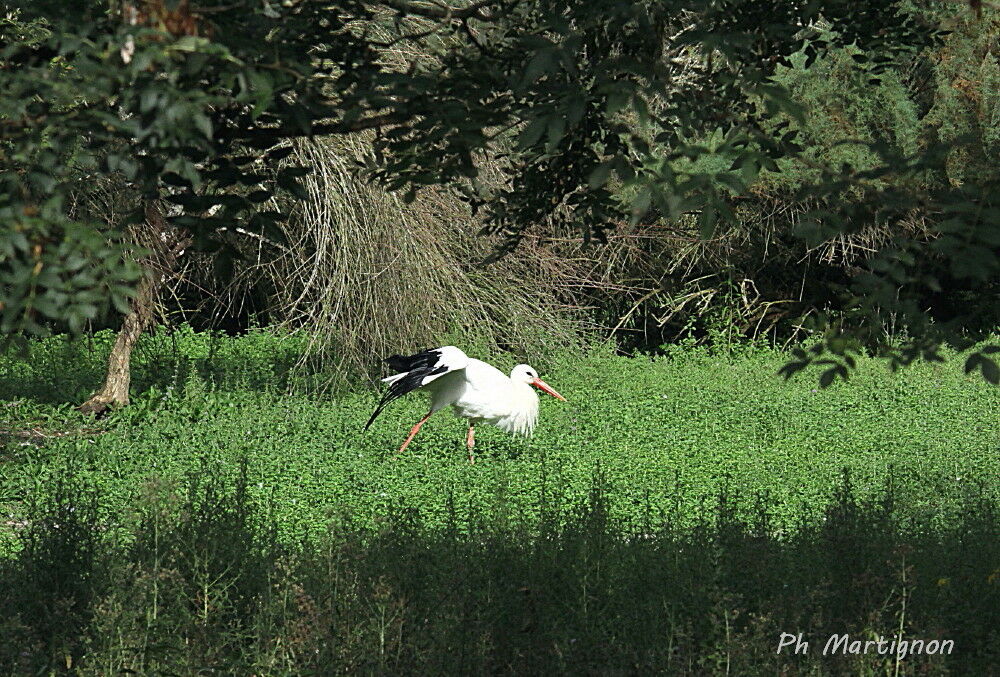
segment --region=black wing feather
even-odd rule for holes
[[[391,402],[420,387],[426,377],[446,372],[449,368],[440,362],[442,356],[439,350],[433,349],[427,349],[409,356],[393,355],[384,361],[395,371],[406,375],[390,384],[364,428],[365,432],[374,421]]]

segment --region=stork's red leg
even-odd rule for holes
[[[422,426],[429,418],[433,412],[430,412],[422,418],[418,423],[414,425],[405,441],[399,449],[397,453],[401,453],[405,450]]]
[[[470,463],[474,463],[474,458],[473,451],[475,444],[474,426],[470,424],[468,429],[467,436],[467,445]]]

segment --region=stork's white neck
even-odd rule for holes
[[[534,389],[528,383],[512,381],[512,387],[513,395],[510,414],[496,422],[497,426],[509,432],[527,436],[531,434],[537,422],[539,407],[539,398]]]

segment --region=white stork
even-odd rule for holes
[[[422,426],[433,413],[451,404],[457,417],[468,419],[467,444],[470,462],[474,462],[474,426],[481,423],[490,423],[506,431],[527,436],[531,434],[536,423],[539,405],[538,396],[530,386],[534,386],[560,400],[565,398],[539,378],[535,370],[525,364],[515,366],[509,378],[490,364],[469,357],[457,347],[447,346],[427,350],[408,356],[393,355],[386,360],[392,369],[399,373],[381,380],[390,385],[365,427],[365,431],[389,403],[407,393],[421,388],[431,395],[431,409],[411,430],[398,452],[404,451]]]

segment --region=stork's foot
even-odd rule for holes
[[[418,423],[413,426],[409,435],[401,446],[397,452],[397,455],[403,452],[408,446],[422,426],[429,418],[432,415],[433,411],[422,418]]]

